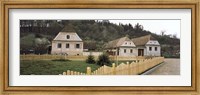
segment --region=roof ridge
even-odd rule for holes
[[[149,35],[141,36],[136,38],[130,39],[137,45],[144,45],[150,40],[155,40],[154,36],[153,38],[151,34],[147,34]]]
[[[67,24],[69,25],[65,25],[64,28],[59,32],[75,32],[76,34],[76,32],[73,25],[71,24]]]
[[[114,47],[116,47],[122,44],[124,43],[119,43],[125,41],[126,41],[127,37],[130,41],[131,39],[126,36],[124,37],[122,37],[108,42],[107,44],[107,48]]]

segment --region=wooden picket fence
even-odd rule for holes
[[[91,67],[87,67],[87,72],[85,73],[73,71],[67,70],[67,72],[63,72],[62,76],[63,75],[136,75],[140,74],[153,67],[163,62],[164,62],[164,57],[153,57],[155,58],[151,58],[142,60],[135,62],[129,63],[128,61],[125,65],[125,63],[122,63],[119,65],[117,67],[115,63],[112,64],[112,67],[107,66],[105,65],[92,72],[91,69]]]
[[[21,55],[20,56],[20,60],[47,60],[62,59],[77,60],[86,60],[88,56],[74,56],[60,55],[43,54],[42,55],[38,54],[39,55],[33,54],[23,54]],[[117,59],[120,60],[142,60],[146,58],[142,56],[129,57],[119,56],[118,56]],[[116,56],[110,56],[109,55],[110,59],[115,60],[116,58]],[[98,56],[94,56],[96,60],[97,58],[98,60]]]

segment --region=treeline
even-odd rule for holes
[[[26,41],[22,41],[25,42],[20,45],[25,49],[25,48],[29,48],[29,49],[34,47],[34,45],[30,46],[30,44],[28,47],[27,43],[31,44],[29,43],[31,42],[27,42],[26,37],[31,36],[29,34],[34,35],[34,36],[32,40],[32,44],[38,44],[37,40],[35,43],[35,38],[44,38],[51,42],[54,37],[63,29],[65,25],[71,25],[75,28],[74,29],[83,40],[85,44],[84,43],[85,48],[87,48],[91,50],[99,51],[103,49],[103,45],[109,41],[125,36],[129,35],[129,38],[134,38],[150,34],[156,38],[160,43],[160,44],[168,46],[168,45],[173,46],[171,47],[176,46],[180,44],[180,40],[179,39],[175,37],[171,37],[170,35],[159,35],[152,33],[154,31],[145,30],[143,26],[138,23],[136,25],[126,24],[115,24],[108,21],[110,20],[100,20],[102,21],[94,20],[21,20],[20,23],[20,35],[21,41],[26,39]],[[49,44],[44,41],[45,45]],[[29,41],[31,38],[29,37]]]

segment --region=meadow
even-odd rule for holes
[[[57,75],[61,74],[65,71],[69,70],[76,71],[84,73],[86,73],[86,69],[87,67],[91,67],[92,71],[94,71],[100,67],[99,65],[95,64],[89,64],[87,63],[83,60],[20,60],[20,75],[32,75],[30,74],[35,75]],[[119,64],[123,62],[125,63],[128,61],[123,61],[125,60],[117,62],[119,63]],[[129,62],[133,62],[131,61],[129,60]]]

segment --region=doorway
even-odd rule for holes
[[[138,49],[138,56],[144,56],[144,49]]]

